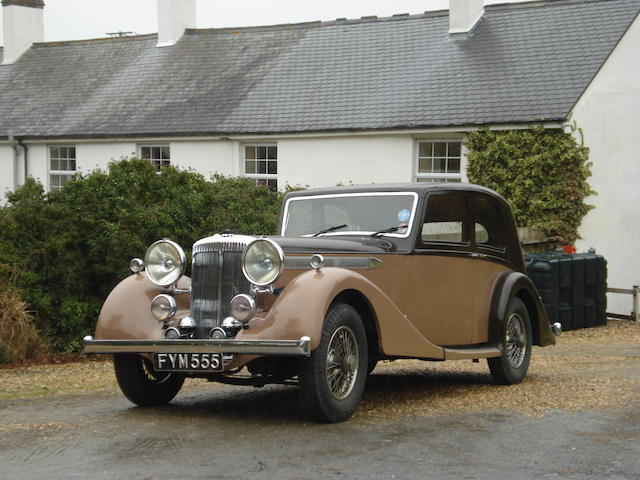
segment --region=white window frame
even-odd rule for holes
[[[248,173],[246,167],[247,158],[246,155],[246,147],[267,147],[267,153],[269,147],[276,147],[276,157],[275,161],[277,166],[279,154],[277,143],[246,143],[242,145],[242,171],[244,176],[255,181],[257,185],[258,180],[266,180],[268,185],[268,180],[274,180],[276,183],[276,190],[278,186],[278,174],[260,173]],[[257,159],[248,159],[257,161],[262,160],[270,160],[268,159]]]
[[[143,159],[142,150],[144,148],[160,148],[160,153],[162,150],[162,148],[169,148],[169,158],[167,159],[157,158],[159,159],[149,158],[145,159],[152,163],[156,168],[158,172],[164,167],[172,165],[171,160],[171,147],[170,143],[145,143],[141,144],[138,144],[137,148],[138,158]],[[166,162],[164,161],[169,162],[165,165],[163,165],[162,162]]]
[[[463,143],[463,139],[459,138],[417,138],[415,145],[415,158],[413,176],[414,174],[414,181],[418,182],[422,179],[428,179],[434,181],[438,181],[457,180],[461,183],[465,182],[465,149]],[[432,155],[431,158],[445,159],[449,160],[448,143],[460,143],[460,172],[450,173],[438,173],[434,172],[426,173],[419,172],[420,160],[420,143],[447,143],[447,151],[445,157],[436,157]],[[459,157],[450,157],[455,158]]]
[[[77,172],[77,148],[75,144],[51,144],[47,146],[47,157],[48,183],[49,191],[60,190],[62,189],[64,185],[70,178],[66,179],[59,185],[53,185],[52,178],[57,177],[68,176],[73,177]],[[74,155],[73,159],[75,168],[73,170],[69,169],[52,169],[52,148],[74,148]],[[70,160],[69,158],[63,159],[59,157],[55,160]]]

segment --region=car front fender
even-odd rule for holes
[[[123,280],[114,288],[105,301],[99,314],[94,339],[112,339],[116,340],[137,339],[158,339],[163,338],[163,325],[152,316],[150,308],[151,300],[165,290],[150,281],[144,271],[130,276]],[[179,294],[174,296],[177,304],[177,317],[188,315],[190,307],[188,294]],[[183,276],[178,283],[178,288],[185,290],[189,289],[191,282],[189,277]]]
[[[249,328],[241,330],[238,334],[237,339],[249,339],[272,338],[294,340],[304,336],[311,337],[311,348],[315,349],[319,344],[325,317],[332,303],[340,293],[347,291],[356,291],[365,297],[372,309],[382,352],[388,356],[400,356],[439,359],[444,359],[444,352],[442,348],[433,344],[418,331],[407,317],[389,298],[386,294],[364,276],[352,270],[335,267],[325,267],[318,271],[310,270],[302,273],[288,282],[268,311],[249,322]]]

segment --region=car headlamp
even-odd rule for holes
[[[184,272],[186,264],[186,257],[182,248],[177,244],[171,240],[163,239],[154,243],[147,249],[144,262],[148,278],[154,283],[160,286],[168,286],[178,281]]]
[[[272,283],[278,278],[282,271],[284,266],[284,254],[282,248],[276,243],[269,239],[261,238],[253,241],[244,249],[242,260],[242,267],[245,277],[253,284],[257,286],[266,286]]]

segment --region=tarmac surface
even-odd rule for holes
[[[335,426],[307,422],[297,410],[297,391],[294,387],[272,386],[261,389],[203,384],[201,388],[183,390],[169,407],[135,408],[119,394],[95,393],[0,401],[0,479],[57,479],[68,478],[115,479],[417,479],[639,479],[640,470],[640,401],[612,409],[572,411],[552,410],[537,418],[513,411],[484,410],[480,412],[380,417],[374,420],[357,417]],[[367,390],[383,389],[385,374],[373,375]]]

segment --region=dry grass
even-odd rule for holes
[[[18,292],[12,288],[4,287],[0,292],[0,363],[22,361],[42,354],[45,349],[45,344],[40,338],[32,316],[27,310],[27,305],[20,297]]]
[[[623,321],[611,321],[605,326],[563,333],[556,346],[534,349],[528,376],[522,384],[511,386],[493,386],[485,361],[475,364],[469,361],[433,362],[408,360],[380,363],[369,381],[364,398],[355,416],[358,421],[378,422],[406,415],[440,415],[461,412],[502,411],[515,411],[536,416],[553,409],[568,410],[596,410],[637,404],[640,390],[640,324]],[[47,395],[101,393],[107,395],[120,395],[110,361],[85,361],[60,365],[40,365],[23,368],[0,369],[0,401]],[[197,391],[204,386],[202,380],[188,380],[185,388]],[[234,387],[211,384],[206,388],[229,389]],[[295,401],[297,396],[291,395],[291,401]]]

